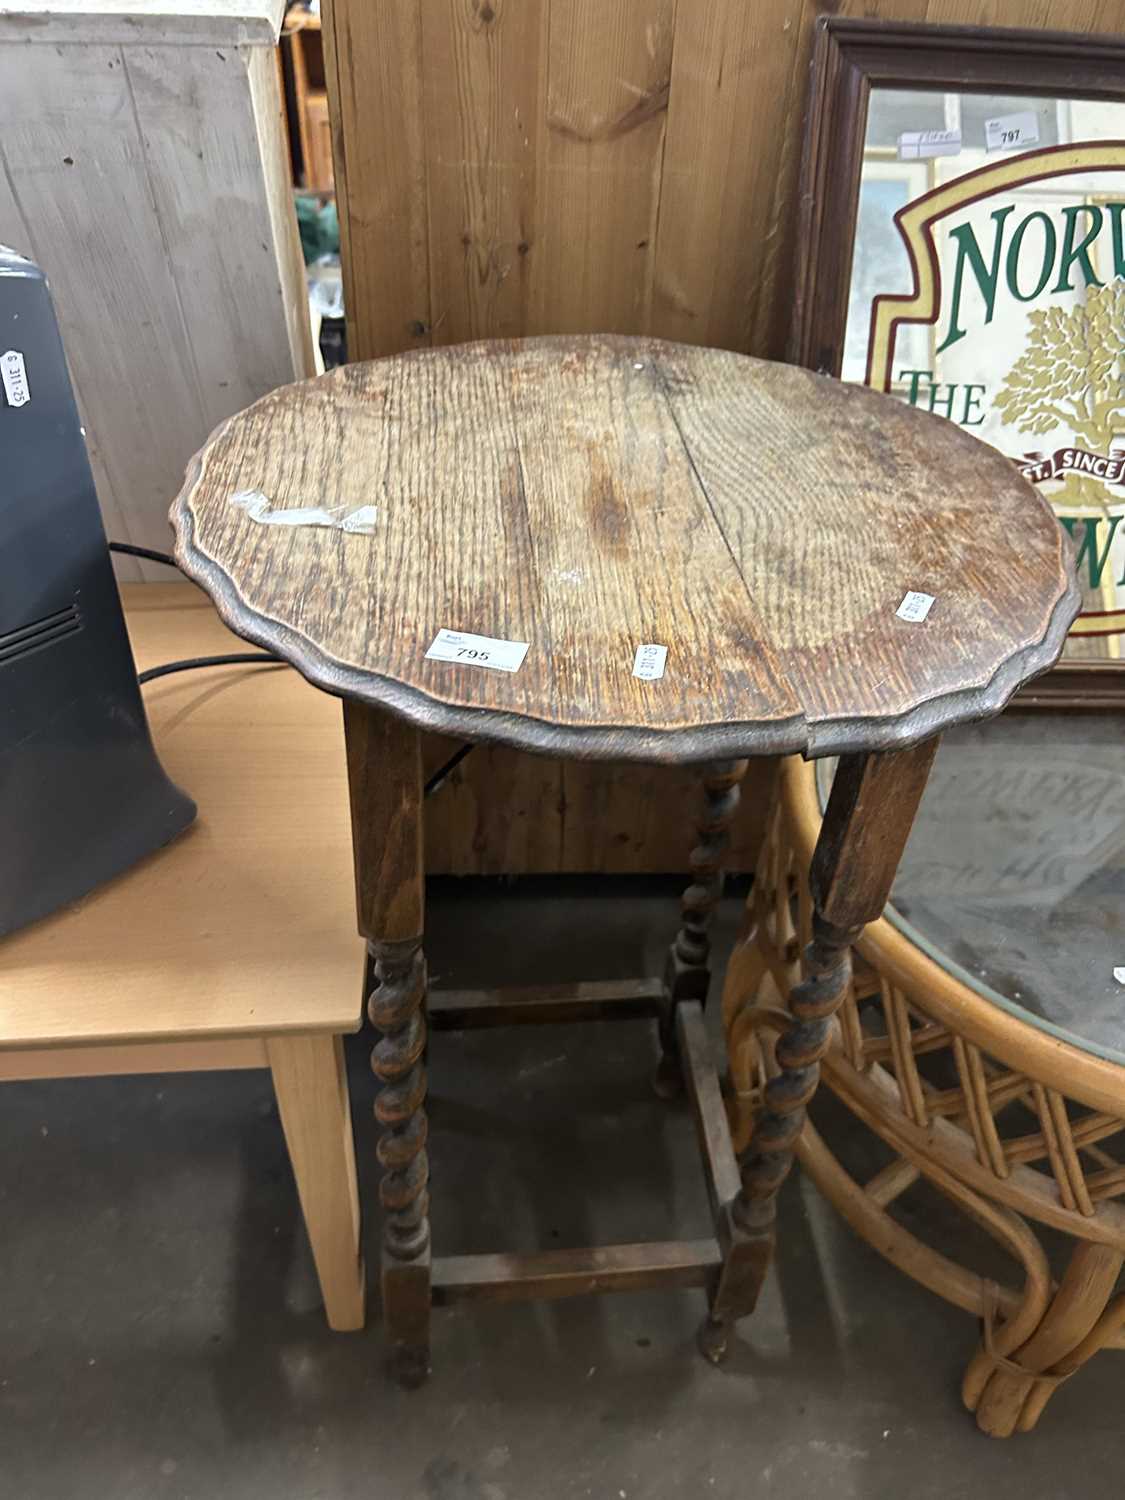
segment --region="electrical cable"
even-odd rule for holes
[[[139,674],[138,682],[141,686],[158,678],[178,672],[214,666],[252,662],[270,662],[281,663],[282,659],[272,652],[232,653],[174,661],[151,668]],[[172,555],[151,548],[110,540],[107,545],[110,552],[144,559],[180,570],[178,564]]]
[[[256,663],[287,665],[282,658],[268,651],[231,653],[173,661],[148,669],[138,675],[138,683],[142,685],[165,676],[180,672],[222,665]],[[472,743],[465,743],[424,783],[423,796],[428,797],[437,791],[453,771],[475,748]],[[179,569],[176,560],[169,554],[133,544],[110,541],[108,547],[109,551],[144,559]]]
[[[276,655],[266,652],[238,652],[174,661],[153,667],[139,674],[138,679],[139,684],[143,685],[158,678],[178,672],[208,667],[232,664],[255,663],[286,665]]]
[[[426,781],[423,791],[423,796],[428,797],[437,791],[451,773],[467,756],[475,747],[471,742],[462,745],[446,763]]]
[[[179,566],[171,555],[152,549],[132,544],[111,541],[107,543],[109,551],[144,559],[177,568]]]

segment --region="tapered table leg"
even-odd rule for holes
[[[364,1326],[365,1275],[360,1246],[360,1218],[346,1072],[340,1035],[273,1035],[264,1042],[282,1123],[329,1324],[336,1331],[358,1330]]]
[[[753,1310],[772,1257],[777,1192],[791,1170],[807,1107],[818,1087],[820,1062],[828,1048],[832,1020],[851,982],[851,948],[864,926],[882,914],[938,746],[936,738],[906,751],[841,758],[811,865],[810,882],[813,911],[812,940],[805,953],[804,977],[789,993],[790,1020],[776,1041],[776,1072],[767,1083],[747,1147],[740,1157],[741,1190],[725,1208],[722,1229],[724,1263],[713,1294],[710,1315],[701,1332],[701,1348],[715,1362],[724,1356],[731,1324]]]
[[[374,1108],[381,1130],[377,1153],[384,1172],[379,1189],[384,1218],[381,1274],[384,1321],[396,1376],[405,1385],[419,1385],[428,1375],[431,1280],[428,1179],[425,1052],[424,872],[420,735],[416,729],[380,710],[346,699],[344,709],[359,931],[368,940],[374,982],[368,1001],[368,1016],[382,1037],[372,1052],[372,1068],[381,1084]]]
[[[667,956],[659,1030],[661,1054],[654,1082],[660,1097],[674,1097],[683,1087],[676,1040],[675,1008],[679,1002],[690,999],[706,1001],[710,980],[710,928],[722,891],[722,867],[740,800],[740,784],[749,763],[745,760],[709,763],[702,775],[703,801],[697,825],[698,840],[689,857],[692,880],[681,896],[681,924]]]

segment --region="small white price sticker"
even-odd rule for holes
[[[13,407],[20,407],[30,401],[30,396],[23,354],[19,351],[9,350],[0,355],[0,374],[7,403]]]
[[[934,597],[922,592],[908,591],[895,612],[898,617],[909,622],[922,622],[926,619],[935,601]]]
[[[656,680],[663,677],[668,653],[668,648],[662,644],[640,644],[636,649],[632,673],[634,677],[646,680]]]
[[[986,120],[985,127],[986,151],[1008,150],[1020,148],[1039,142],[1039,127],[1037,114],[1033,111],[1023,111]]]
[[[906,160],[958,155],[962,148],[962,134],[960,129],[945,129],[901,132],[898,137],[898,155],[900,160]]]
[[[474,634],[441,629],[425,654],[425,658],[514,673],[520,669],[528,650],[528,643],[486,637]]]

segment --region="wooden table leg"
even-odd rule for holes
[[[338,1331],[355,1331],[364,1326],[364,1268],[359,1246],[360,1223],[351,1119],[341,1037],[337,1035],[268,1036],[265,1043],[281,1119],[330,1327]]]
[[[722,865],[730,840],[730,830],[740,802],[740,784],[749,763],[745,760],[713,762],[702,772],[703,805],[697,827],[699,841],[688,858],[693,879],[681,896],[681,925],[667,956],[659,1029],[661,1055],[654,1081],[656,1092],[663,1098],[675,1097],[683,1088],[683,1080],[677,1045],[675,1013],[677,1005],[684,1000],[706,1001],[710,980],[710,928],[715,908],[722,894]]]
[[[382,1130],[377,1150],[384,1172],[379,1190],[384,1215],[381,1277],[384,1319],[397,1378],[406,1386],[420,1385],[429,1372],[431,1277],[428,1182],[425,1051],[424,872],[420,733],[388,714],[352,700],[345,700],[344,709],[359,931],[368,940],[375,980],[368,1001],[368,1017],[382,1035],[372,1054],[372,1068],[382,1085],[374,1109]]]
[[[809,874],[814,917],[812,939],[805,953],[805,977],[789,992],[790,1019],[776,1043],[777,1072],[765,1086],[763,1102],[740,1160],[741,1189],[726,1209],[720,1231],[725,1257],[700,1340],[704,1354],[717,1363],[725,1354],[731,1325],[753,1310],[772,1257],[777,1192],[789,1174],[808,1105],[818,1087],[820,1062],[828,1048],[832,1019],[846,993],[851,973],[851,947],[864,926],[882,914],[938,746],[935,739],[905,751],[842,757],[839,764]]]

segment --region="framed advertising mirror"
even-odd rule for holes
[[[1059,664],[1023,700],[1066,706],[1125,707],[1125,38],[829,19],[819,24],[802,182],[800,260],[790,356],[796,363],[876,387],[956,422],[1008,455],[1049,499],[1075,543],[1084,604]]]

